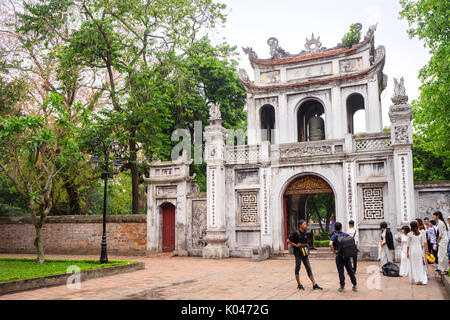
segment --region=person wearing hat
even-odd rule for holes
[[[300,282],[299,272],[300,270],[302,261],[306,269],[308,275],[313,285],[313,290],[323,290],[316,282],[313,275],[309,260],[309,249],[308,249],[306,233],[307,228],[307,224],[305,220],[298,220],[298,229],[290,235],[288,241],[287,239],[288,244],[292,245],[294,249],[295,263],[295,276],[299,290],[306,290]]]

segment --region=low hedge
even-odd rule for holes
[[[329,240],[321,240],[319,241],[314,241],[313,243],[314,247],[328,247],[329,245]]]

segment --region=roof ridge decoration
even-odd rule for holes
[[[289,53],[283,49],[279,46],[279,42],[277,38],[273,37],[272,37],[267,40],[267,43],[270,47],[270,54],[272,59],[278,59],[284,57],[289,56]]]
[[[280,47],[278,39],[274,37],[269,38],[267,42],[270,47],[270,59],[260,59],[251,47],[242,48],[246,55],[247,55],[253,67],[253,63],[260,64],[260,63],[265,64],[272,62],[274,60],[284,60],[285,57],[289,59],[312,55],[320,53],[336,51],[340,50],[341,51],[345,49],[348,51],[353,49],[354,51],[355,46],[360,47],[366,43],[374,40],[374,32],[376,31],[378,23],[370,26],[369,27],[362,41],[348,49],[343,47],[342,43],[338,43],[335,47],[329,48],[323,47],[319,37],[315,38],[314,32],[309,40],[306,36],[305,49],[307,50],[303,50],[297,54],[291,54]],[[356,23],[358,29],[362,30],[362,23]]]
[[[306,37],[305,47],[307,51],[308,55],[310,53],[316,53],[322,51],[323,51],[327,48],[321,48],[322,46],[322,44],[320,40],[320,35],[317,39],[314,37],[314,33],[312,33],[311,39],[309,39]]]

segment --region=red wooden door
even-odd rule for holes
[[[287,241],[289,236],[288,232],[287,223],[287,203],[286,205],[287,197],[285,196],[283,196],[283,207],[284,223],[285,245],[285,250],[289,249],[288,248],[288,246]]]
[[[162,252],[171,252],[175,250],[175,206],[171,204],[165,204],[162,208]]]

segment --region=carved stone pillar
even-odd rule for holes
[[[222,124],[219,105],[212,105],[210,111],[210,125],[205,128],[204,136],[206,140],[205,147],[205,160],[207,164],[207,224],[206,235],[204,239],[207,244],[203,249],[202,254],[203,258],[207,258],[220,259],[229,257],[229,249],[226,243],[228,236],[226,231],[225,210],[225,157],[226,147],[225,143],[226,139],[226,131]]]
[[[402,77],[398,82],[394,79],[395,88],[392,100],[394,104],[390,108],[389,115],[391,122],[391,141],[394,148],[394,160],[395,186],[397,217],[397,224],[409,223],[415,217],[414,189],[413,172],[412,149],[412,111],[411,106],[407,103],[408,99],[405,90]]]

